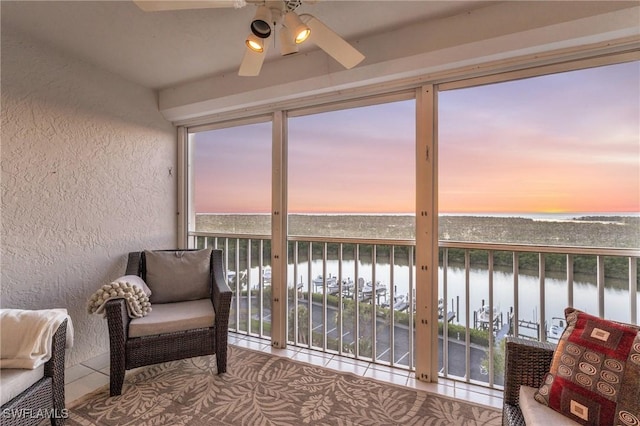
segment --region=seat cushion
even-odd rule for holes
[[[578,425],[580,424],[568,418],[562,414],[536,401],[534,396],[537,389],[532,387],[525,386],[521,386],[519,393],[519,406],[527,425],[570,426]]]
[[[168,303],[202,299],[210,296],[210,275],[211,249],[190,251],[144,251],[146,272],[145,281],[151,291],[150,301],[152,305],[158,303]]]
[[[565,313],[567,326],[554,352],[550,370],[539,389],[535,394],[535,399],[581,424],[603,425],[622,424],[640,424],[640,343],[640,327],[618,323],[596,317],[572,308],[566,308]]]
[[[197,300],[182,302],[159,304],[152,305],[152,311],[145,317],[132,319],[129,325],[129,338],[137,337],[155,335],[201,328],[208,328],[214,326],[215,314],[211,300],[209,298]]]
[[[0,369],[0,386],[2,390],[0,393],[0,405],[3,405],[11,400],[27,389],[36,382],[44,377],[44,363],[34,369]]]

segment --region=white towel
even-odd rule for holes
[[[151,291],[141,277],[134,275],[127,275],[117,279],[109,284],[105,284],[92,295],[88,302],[87,309],[89,313],[104,314],[104,310],[106,305],[106,301],[113,299],[125,299],[128,314],[130,318],[140,318],[146,316],[151,310],[151,305],[149,301]]]
[[[68,315],[66,309],[28,310],[13,309],[0,309],[0,368],[34,369],[48,361],[52,355],[52,340],[53,336],[62,322],[67,318],[67,334],[66,347],[71,347],[73,343],[73,329],[71,319]]]

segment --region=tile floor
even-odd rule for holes
[[[440,378],[438,383],[426,383],[416,380],[411,373],[407,371],[309,350],[302,348],[290,347],[286,349],[278,349],[271,347],[269,341],[239,334],[230,333],[228,342],[233,345],[266,352],[304,362],[342,371],[348,371],[362,376],[452,397],[502,409],[502,392],[470,384]],[[67,369],[65,375],[65,393],[67,405],[86,394],[109,383],[109,354],[107,353]]]

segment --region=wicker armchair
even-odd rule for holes
[[[110,343],[110,396],[121,395],[126,370],[152,364],[205,355],[216,355],[218,374],[226,372],[227,358],[227,338],[229,315],[232,293],[225,279],[221,250],[211,250],[210,273],[211,300],[215,314],[214,324],[208,328],[201,328],[155,335],[130,338],[129,333],[130,319],[123,299],[109,300],[106,304],[106,315],[108,323]],[[126,275],[137,275],[146,280],[145,252],[133,252],[129,254]]]
[[[67,414],[65,407],[64,375],[65,369],[65,350],[67,327],[67,320],[63,320],[53,337],[52,344],[52,356],[44,365],[44,376],[27,389],[3,405],[1,409],[3,414],[0,424],[4,426],[24,426],[40,424],[44,420],[35,413],[41,413],[50,416],[51,424],[55,426],[63,425]],[[9,415],[16,412],[18,415]]]
[[[555,345],[550,343],[546,343],[513,337],[507,337],[506,344],[504,397],[503,414],[503,425],[513,425],[524,426],[525,422],[519,406],[519,391],[521,385],[537,388],[542,384],[545,374],[549,371],[553,356]]]

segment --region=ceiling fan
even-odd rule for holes
[[[246,48],[245,53],[237,75],[244,76],[255,76],[259,75],[267,51],[278,30],[279,40],[280,52],[283,56],[298,52],[298,45],[308,40],[315,44],[346,68],[351,69],[364,59],[364,55],[347,42],[316,17],[309,14],[298,15],[295,11],[302,4],[302,0],[206,0],[200,1],[178,0],[134,0],[135,4],[144,11],[159,11],[193,9],[210,8],[241,8],[249,4],[257,6],[256,13],[249,26],[250,32],[245,42]],[[308,0],[309,4],[318,0]]]

